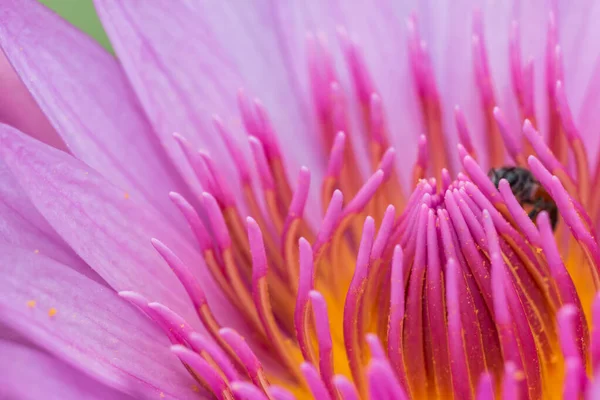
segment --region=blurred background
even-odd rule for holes
[[[97,40],[103,46],[108,50],[112,51],[109,41],[104,31],[96,13],[92,0],[38,0],[56,12],[76,26]]]

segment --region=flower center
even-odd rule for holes
[[[493,82],[488,68],[481,16],[475,14],[472,44],[477,82],[486,123],[487,157],[493,167],[504,167],[506,157],[533,174],[535,184],[547,194],[543,204],[532,200],[533,212],[523,210],[523,200],[508,180],[499,180],[496,186],[479,166],[464,114],[458,107],[454,111],[460,142],[458,151],[463,171],[456,173],[450,167],[455,154],[445,142],[440,101],[427,48],[419,36],[416,18],[408,20],[410,60],[425,129],[412,172],[413,194],[406,196],[394,164],[395,150],[390,147],[382,103],[357,45],[340,30],[343,52],[353,80],[363,129],[352,133],[349,110],[328,49],[319,37],[307,36],[310,82],[324,148],[329,152],[327,172],[321,184],[322,221],[317,229],[304,218],[309,197],[310,171],[302,167],[293,190],[288,180],[276,134],[263,105],[239,92],[239,106],[261,188],[260,196],[253,186],[251,168],[223,122],[214,121],[236,165],[241,185],[241,196],[235,196],[210,155],[193,150],[182,136],[175,136],[206,191],[202,198],[204,219],[185,199],[174,193],[170,196],[192,227],[214,280],[247,325],[239,333],[220,324],[227,322],[213,315],[198,282],[171,251],[156,240],[154,245],[181,280],[213,342],[191,331],[185,321],[163,306],[150,306],[138,294],[122,293],[162,325],[175,345],[173,349],[195,378],[218,398],[288,398],[289,394],[324,399],[383,398],[389,394],[417,398],[473,398],[478,384],[484,393],[494,387],[534,399],[557,392],[556,384],[575,370],[584,375],[588,360],[588,327],[594,294],[600,283],[597,272],[600,256],[593,232],[599,204],[588,189],[600,179],[589,177],[587,157],[567,104],[553,17],[549,23],[547,68],[550,142],[547,146],[535,128],[531,63],[521,66],[517,25],[512,30],[510,57],[514,91],[524,123],[522,135],[513,133],[495,101]],[[372,174],[363,181],[357,160],[363,151],[355,142],[364,140]],[[554,232],[550,217],[541,204],[555,205],[562,219]],[[569,154],[573,155],[575,175],[566,167]]]

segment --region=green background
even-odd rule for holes
[[[112,51],[109,41],[104,31],[96,13],[92,0],[38,0],[52,9],[76,26],[94,38],[106,48]]]

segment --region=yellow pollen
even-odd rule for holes
[[[36,305],[36,301],[34,300],[29,300],[28,302],[27,300],[26,306],[30,308],[34,308]]]
[[[39,254],[40,250],[39,252],[39,249],[35,249],[34,252],[35,254]]]
[[[193,390],[191,391],[198,392],[199,392],[199,387],[196,385],[192,385],[191,389]]]
[[[128,192],[125,192],[124,195],[124,199],[129,199],[130,196]]]
[[[51,317],[55,316],[57,312],[56,308],[53,307],[48,310],[48,316]]]
[[[162,398],[166,397],[164,396],[166,395],[162,392],[160,392],[159,396]]]

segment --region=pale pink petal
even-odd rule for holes
[[[42,351],[16,343],[2,340],[0,344],[0,389],[0,398],[7,399],[32,400],[45,399],[90,399],[133,400],[131,396],[108,387],[102,384],[63,362]]]
[[[284,46],[280,41],[267,3],[245,2],[175,2],[167,0],[150,1],[131,1],[97,0],[94,4],[137,95],[169,154],[180,166],[190,181],[194,180],[188,167],[180,164],[183,159],[180,150],[172,139],[172,133],[178,132],[188,139],[194,147],[205,147],[227,172],[231,173],[232,163],[222,158],[226,151],[211,123],[212,113],[218,113],[239,135],[241,127],[236,101],[238,89],[244,87],[247,93],[262,100],[270,114],[276,130],[287,139],[280,144],[289,150],[290,160],[300,160],[312,166],[316,165],[314,146],[309,145],[316,143],[314,121],[308,117],[306,100],[299,95],[296,79],[290,72]]]
[[[199,277],[210,300],[213,292],[212,282],[198,250],[190,246],[185,238],[176,230],[149,204],[134,194],[130,194],[116,187],[81,162],[62,152],[38,142],[7,126],[0,126],[0,152],[5,162],[40,213],[81,258],[117,291],[126,290],[138,291],[149,299],[164,304],[181,315],[195,326],[198,320],[183,287],[169,268],[151,246],[150,239],[155,237],[170,247]],[[219,297],[215,297],[215,305],[220,305]]]
[[[600,123],[600,115],[597,111],[600,106],[600,49],[598,45],[599,26],[597,22],[600,17],[600,3],[592,0],[587,0],[576,6],[567,0],[558,2],[558,19],[561,48],[563,52],[565,75],[565,88],[574,114],[577,118],[577,122],[580,133],[588,151],[592,165],[597,162],[600,149],[600,137],[598,133],[598,127]]]
[[[182,365],[170,353],[168,340],[160,330],[146,317],[120,297],[111,289],[98,284],[64,265],[42,255],[29,252],[13,246],[0,245],[0,272],[3,278],[0,282],[0,321],[9,326],[36,345],[106,385],[139,397],[158,398],[161,392],[167,397],[178,398],[189,396],[193,393],[193,380]]]
[[[4,53],[0,52],[0,122],[8,124],[16,127],[22,131],[40,140],[57,148],[66,150],[65,144],[51,125],[5,56]]]
[[[157,141],[117,60],[93,40],[59,17],[37,1],[10,0],[3,2],[0,12],[0,45],[17,72],[51,123],[63,139],[72,154],[97,170],[108,179],[125,190],[138,193],[173,220],[184,223],[171,205],[167,195],[169,191],[187,190]]]
[[[81,260],[48,223],[34,206],[4,163],[0,160],[0,242],[13,246],[18,246],[31,252],[45,255],[65,264],[90,278],[103,283],[102,279]]]

